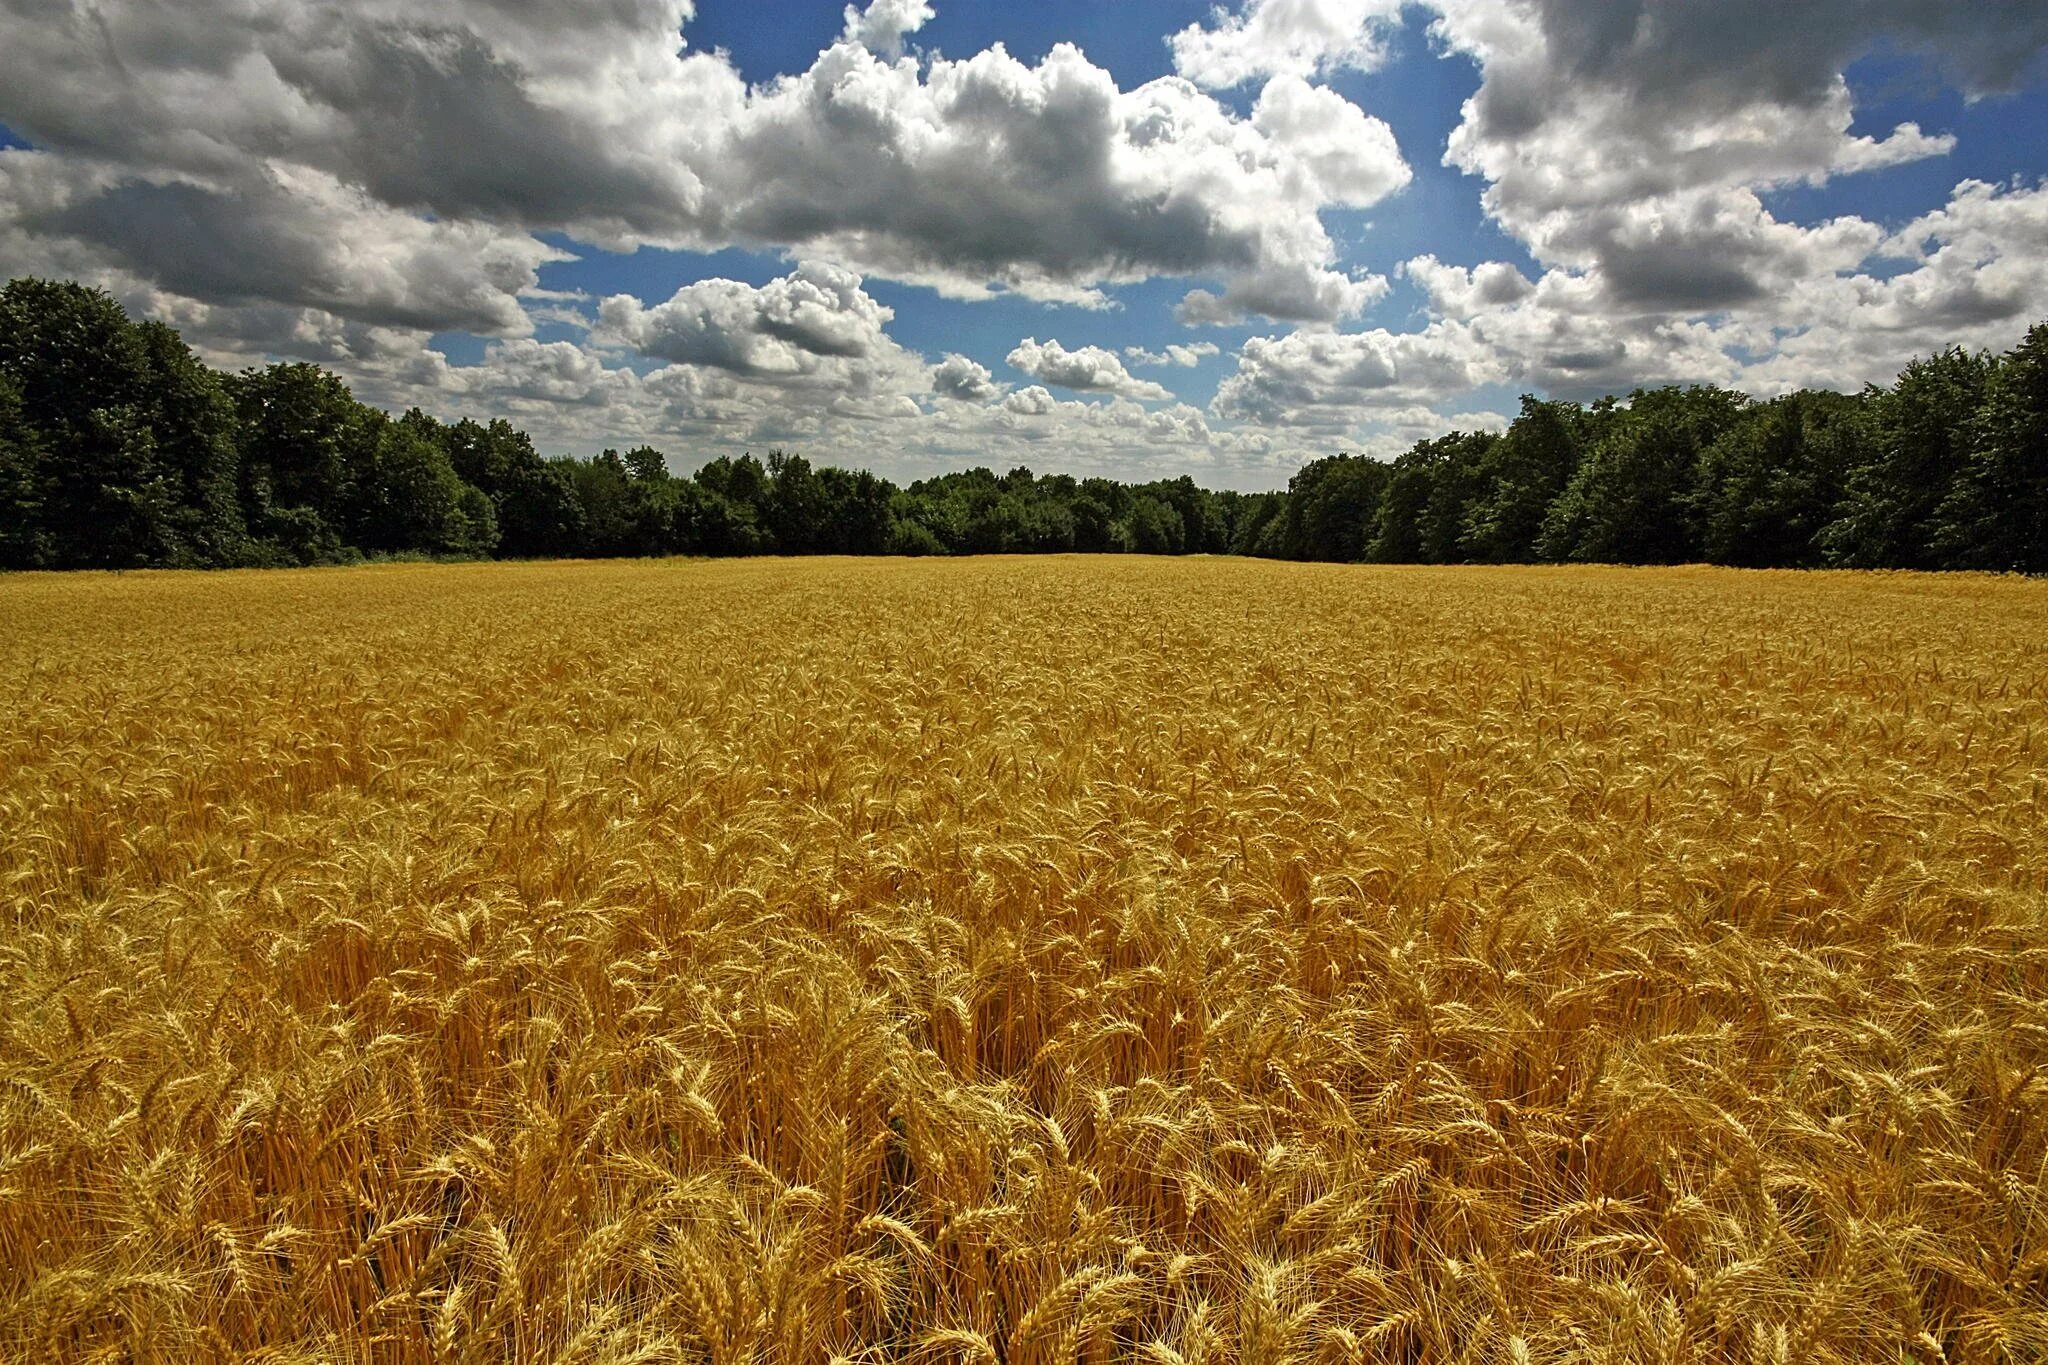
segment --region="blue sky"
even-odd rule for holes
[[[257,0],[254,25],[228,0],[199,0],[168,14],[139,0],[105,0],[95,15],[0,0],[13,41],[0,57],[0,268],[87,278],[176,325],[217,364],[304,357],[334,366],[372,402],[511,416],[559,451],[653,441],[683,468],[716,454],[780,444],[901,477],[980,463],[1277,487],[1304,460],[1346,448],[1385,456],[1453,426],[1497,426],[1524,392],[1584,397],[1662,382],[1719,382],[1763,396],[1803,386],[1854,388],[1939,345],[2006,346],[2048,313],[2048,6],[1818,0],[1796,10],[1752,0],[1320,0],[773,3],[618,0],[526,12],[484,0]]]

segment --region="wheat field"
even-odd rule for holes
[[[1988,579],[1600,570],[1396,570],[1205,561],[1055,559],[441,567],[0,581],[0,1361],[585,1362],[2040,1361],[2048,1337],[2048,584]]]

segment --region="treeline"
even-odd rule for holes
[[[267,566],[335,562],[380,555],[525,558],[767,554],[1226,553],[1306,560],[1448,563],[1608,562],[2048,571],[2048,325],[2003,357],[1952,350],[1911,364],[1895,385],[1852,395],[1805,391],[1763,403],[1714,387],[1662,388],[1587,405],[1530,399],[1503,433],[1456,433],[1420,444],[1392,463],[1342,454],[1307,465],[1281,494],[1210,493],[1186,478],[1144,484],[975,469],[898,487],[869,473],[814,466],[798,455],[723,457],[679,478],[656,449],[547,460],[506,421],[443,423],[416,410],[395,418],[357,401],[338,377],[310,364],[281,364],[231,375],[209,370],[167,325],[132,322],[109,295],[74,284],[27,279],[0,289],[0,568]]]

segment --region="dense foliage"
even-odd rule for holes
[[[681,478],[656,449],[547,460],[506,421],[444,423],[415,410],[395,419],[356,400],[341,379],[311,364],[282,364],[229,376],[209,370],[166,325],[132,322],[109,295],[76,284],[22,279],[0,291],[0,567],[112,567],[306,564],[374,555],[501,557],[795,554],[1226,553],[1306,560],[1448,563],[1610,562],[2048,571],[2048,324],[2001,358],[1954,350],[1914,362],[1893,386],[1853,395],[1802,391],[1762,403],[1715,386],[1668,387],[1586,405],[1530,399],[1504,433],[1457,433],[1421,443],[1392,463],[1344,454],[1308,464],[1281,494],[1210,493],[1187,478],[1143,484],[973,469],[898,487],[869,473],[814,466],[797,454],[718,459]]]

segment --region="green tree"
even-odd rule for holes
[[[1750,408],[1702,453],[1692,511],[1705,557],[1712,562],[1745,567],[1816,567],[1824,560],[1820,537],[1839,503],[1846,474],[1861,459],[1864,443],[1861,400],[1832,392],[1799,392]]]
[[[592,460],[563,459],[552,464],[574,487],[586,532],[584,553],[599,558],[627,556],[633,553],[635,519],[630,511],[629,474],[617,452],[608,450]]]
[[[1212,495],[1226,528],[1226,552],[1234,555],[1251,556],[1265,554],[1260,545],[1269,530],[1285,513],[1290,498],[1286,492],[1246,493],[1223,490]]]
[[[826,489],[813,466],[802,456],[774,449],[767,458],[768,483],[765,501],[766,522],[781,553],[795,555],[816,554],[827,548],[828,528],[832,511]]]
[[[1223,553],[1229,548],[1227,527],[1213,494],[1199,487],[1190,476],[1184,475],[1172,480],[1164,480],[1141,486],[1140,491],[1174,508],[1182,527],[1181,544],[1183,553]]]
[[[24,420],[19,392],[10,379],[0,374],[0,568],[20,569],[44,567],[54,562],[54,548],[44,527],[43,512],[45,465],[37,437]]]
[[[1955,348],[1909,364],[1893,388],[1868,391],[1868,448],[1864,459],[1846,475],[1845,495],[1820,539],[1827,562],[1845,567],[1927,569],[1942,567],[1934,546],[1936,515],[1953,490],[1968,454],[1970,426],[1982,404],[1992,364],[1990,357]]]
[[[418,420],[392,420],[379,414],[373,425],[367,459],[356,468],[343,526],[350,544],[371,551],[473,557],[489,555],[499,539],[493,506],[487,496],[461,479],[426,423]]]
[[[665,454],[657,449],[643,445],[626,452],[623,458],[630,480],[642,484],[660,484],[672,479]]]
[[[373,465],[381,425],[390,419],[357,401],[342,379],[310,363],[282,363],[240,374],[227,384],[239,416],[241,489],[246,524],[261,557],[270,562],[308,563],[336,559],[347,552],[351,508],[371,494],[358,487]]]
[[[1436,442],[1421,442],[1393,461],[1380,502],[1379,512],[1366,548],[1366,558],[1377,563],[1422,563],[1424,556],[1422,531],[1443,454]]]
[[[1986,382],[1982,407],[1969,427],[1970,449],[1954,485],[1936,512],[1932,537],[1934,554],[1945,567],[2033,573],[2048,572],[2048,325],[2035,326],[2021,344],[1997,363]]]
[[[1455,563],[1465,559],[1464,535],[1470,507],[1484,495],[1482,473],[1487,455],[1498,438],[1489,434],[1460,432],[1417,444],[1394,461],[1386,480],[1378,515],[1364,553],[1370,561],[1386,563]]]
[[[1635,392],[1627,409],[1613,412],[1573,477],[1548,514],[1537,548],[1542,559],[1556,561],[1651,564],[1687,563],[1700,557],[1701,547],[1691,514],[1701,453],[1735,423],[1746,401],[1742,395],[1713,387],[1673,388]]]
[[[1587,415],[1576,403],[1543,401],[1524,395],[1520,414],[1500,439],[1489,446],[1479,464],[1478,491],[1467,506],[1460,544],[1465,558],[1488,563],[1525,563],[1537,558],[1536,545],[1549,509],[1577,472],[1587,431]]]
[[[1473,507],[1487,496],[1486,471],[1491,450],[1499,439],[1491,433],[1457,433],[1431,442],[1437,454],[1428,500],[1422,509],[1419,529],[1419,551],[1424,562],[1444,564],[1465,562],[1472,557],[1466,543],[1466,529]]]
[[[759,459],[748,454],[736,459],[722,456],[705,463],[694,476],[697,485],[720,496],[730,506],[734,529],[747,548],[730,551],[734,553],[772,553],[777,552],[770,505],[771,495],[769,471]]]
[[[651,446],[585,460],[543,460],[525,434],[505,421],[442,423],[416,410],[396,420],[356,400],[339,377],[311,364],[278,364],[225,378],[205,367],[169,326],[132,323],[111,295],[75,284],[19,279],[0,289],[0,566],[306,563],[370,552],[456,555],[1085,552],[1230,552],[1313,559],[1448,562],[1562,559],[1657,563],[1702,557],[1739,565],[1847,565],[2048,570],[2048,326],[1999,360],[1952,350],[1911,364],[1894,387],[1857,397],[1803,392],[1758,405],[1718,388],[1656,389],[1583,407],[1528,398],[1504,435],[1458,433],[1420,443],[1390,465],[1345,455],[1309,462],[1280,494],[1213,493],[1186,477],[1141,484],[975,467],[898,488],[868,472],[816,466],[794,453],[716,459],[682,479]]]
[[[1124,486],[1114,481],[1097,477],[1082,480],[1073,494],[1074,548],[1083,553],[1128,553],[1133,549],[1129,526],[1129,492]]]
[[[200,567],[240,562],[248,556],[247,532],[239,496],[238,414],[225,382],[190,351],[175,330],[159,322],[144,322],[138,329],[144,367],[139,400],[165,473],[177,480],[177,507],[170,517],[175,560]]]
[[[892,542],[903,553],[939,553],[951,555],[964,552],[968,528],[968,509],[963,498],[954,496],[949,486],[939,480],[922,480],[900,493],[891,506],[896,529],[892,534]],[[928,548],[932,543],[941,548],[935,551]]]
[[[537,558],[582,554],[587,533],[574,482],[564,470],[543,460],[526,434],[500,418],[485,424],[469,420],[437,428],[437,437],[459,477],[491,498],[500,536],[498,554],[508,558]]]
[[[884,553],[897,556],[918,557],[941,556],[949,553],[948,547],[934,532],[914,515],[898,516],[892,522]]]
[[[32,529],[11,538],[41,546],[40,554],[54,567],[130,567],[198,561],[199,551],[187,545],[180,511],[184,482],[173,456],[158,439],[148,403],[152,361],[147,339],[109,294],[77,284],[21,278],[0,289],[0,374],[18,394],[20,423],[33,433],[37,520]]]
[[[1140,493],[1132,499],[1130,517],[1130,539],[1136,553],[1156,555],[1177,555],[1185,552],[1186,530],[1180,512],[1170,503],[1148,493]]]
[[[1344,454],[1311,462],[1295,474],[1279,507],[1276,554],[1289,559],[1355,563],[1364,557],[1378,520],[1381,504],[1393,476],[1393,467],[1382,461]]]
[[[688,481],[672,478],[659,454],[644,447],[635,451],[631,462],[612,449],[589,461],[569,460],[556,463],[574,487],[587,534],[585,553],[598,557],[658,556],[697,548],[694,539],[704,533],[698,521],[699,504]]]

